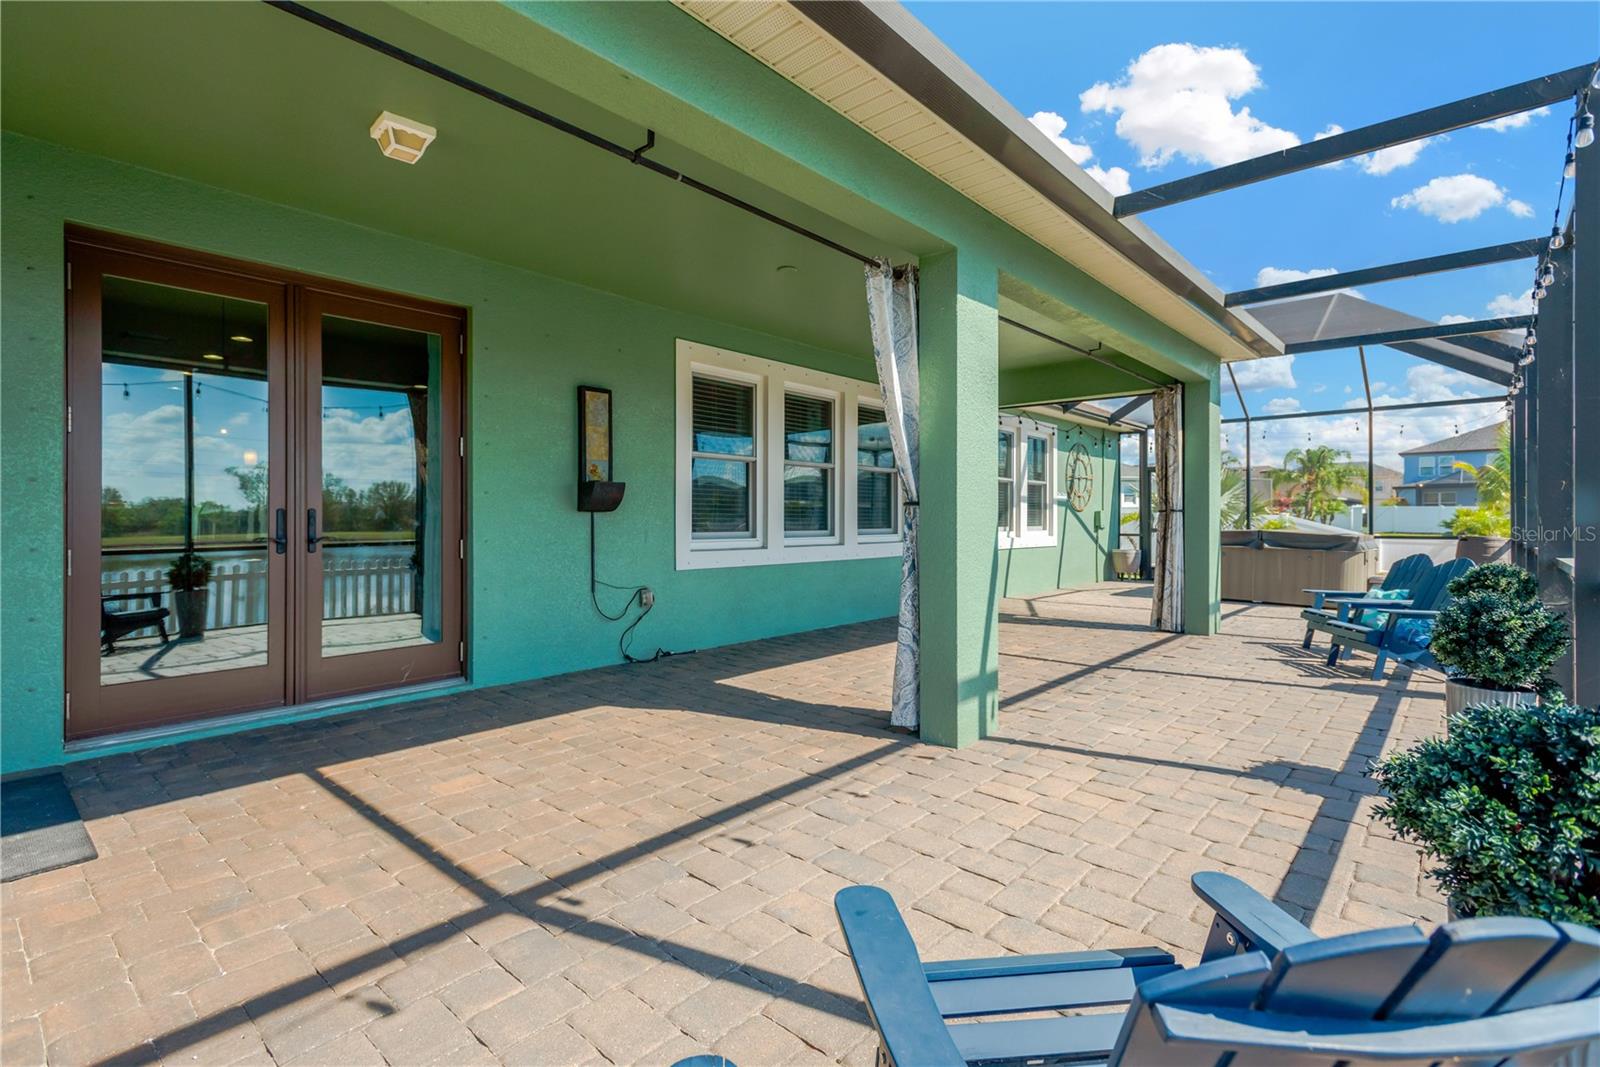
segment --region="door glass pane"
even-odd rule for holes
[[[107,275],[102,286],[101,445],[101,681],[108,685],[267,665],[268,567],[271,533],[267,501],[268,421],[267,307],[263,304]]]
[[[324,540],[309,558],[322,561],[322,654],[336,656],[433,643],[442,640],[443,569],[446,547],[443,543],[441,495],[441,340],[439,335],[326,315],[322,321],[321,447],[322,487],[316,525]]]

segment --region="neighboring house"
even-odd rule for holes
[[[1476,475],[1455,467],[1456,462],[1469,464],[1474,468],[1488,464],[1499,449],[1499,439],[1504,420],[1401,452],[1404,470],[1400,482],[1395,488],[1396,494],[1412,506],[1444,506],[1471,507],[1477,504]]]
[[[1390,497],[1402,480],[1402,472],[1380,465],[1375,464],[1372,470],[1373,479],[1372,500],[1380,502]],[[1354,464],[1362,478],[1360,489],[1348,490],[1341,494],[1340,499],[1351,505],[1363,503],[1366,486],[1366,465],[1359,461]]]
[[[1151,380],[1186,382],[1183,420],[1207,425],[1220,363],[1276,351],[1254,323],[1141,224],[1118,221],[1105,190],[896,6],[852,5],[826,28],[792,4],[362,4],[308,12],[295,5],[4,5],[3,201],[4,599],[0,604],[0,773],[26,772],[105,752],[616,663],[620,640],[640,658],[885,617],[897,611],[905,501],[886,436],[862,271],[866,252],[920,271],[922,738],[963,745],[995,729],[1000,701],[996,593],[1030,595],[1110,576],[1119,440],[1099,407],[1063,414],[1063,401],[1141,393]],[[1218,629],[1217,436],[1184,434],[1184,629],[1197,636]],[[189,544],[216,565],[200,596],[170,589],[166,569]],[[160,645],[152,620],[182,616],[191,635]]]

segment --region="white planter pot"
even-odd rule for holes
[[[1470,707],[1483,704],[1496,704],[1506,706],[1535,706],[1538,702],[1538,695],[1530,690],[1511,690],[1478,686],[1462,680],[1446,678],[1446,707],[1447,719],[1461,713]]]
[[[1114,572],[1120,575],[1139,573],[1140,559],[1139,549],[1115,549],[1112,554]]]

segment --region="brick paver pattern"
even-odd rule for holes
[[[831,906],[833,893],[851,882],[892,890],[926,959],[1156,944],[1193,963],[1210,919],[1187,885],[1191,872],[1214,868],[1240,875],[1324,934],[1444,916],[1416,852],[1370,818],[1376,791],[1362,773],[1372,756],[1440,729],[1444,699],[1436,677],[1403,671],[1372,683],[1364,656],[1333,669],[1302,649],[1293,609],[1224,604],[1224,636],[1205,638],[1151,633],[1147,589],[1109,585],[1001,603],[1001,734],[959,751],[922,745],[885,728],[893,630],[888,620],[719,649],[654,664],[603,669],[75,765],[68,776],[101,858],[9,884],[2,891],[4,1064],[118,1062],[657,1064],[712,1050],[744,1066],[871,1061],[875,1050]]]

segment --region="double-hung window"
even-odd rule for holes
[[[882,407],[863,403],[858,405],[856,453],[857,457],[857,529],[862,536],[885,537],[897,534],[899,507],[898,478],[886,414]]]
[[[758,391],[754,383],[696,374],[692,381],[692,453],[690,483],[691,506],[691,537],[711,541],[753,540],[757,535],[756,502],[759,488],[757,414]]]
[[[897,555],[901,550],[897,475],[880,393],[875,383],[780,363],[680,339],[677,345],[677,556],[679,570]]]
[[[1029,433],[1025,438],[1025,486],[1023,499],[1024,527],[1027,531],[1048,531],[1052,506],[1049,474],[1051,443],[1047,436]]]
[[[1003,536],[1009,536],[1014,530],[1016,509],[1014,468],[1016,435],[1012,430],[1002,429],[998,433],[998,528]]]
[[[998,432],[998,522],[999,543],[1002,548],[1042,547],[1056,544],[1055,472],[1056,468],[1056,429],[1051,425],[1016,416],[1001,416]]]
[[[826,537],[834,534],[834,401],[830,398],[799,392],[786,392],[784,396],[784,532],[790,537]]]

